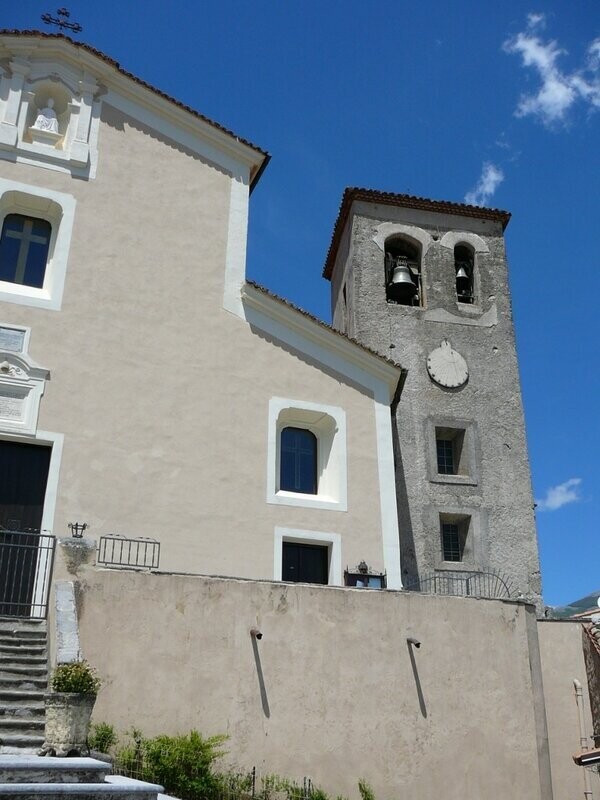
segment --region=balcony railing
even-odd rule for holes
[[[485,572],[481,571],[466,572],[462,571],[437,571],[424,574],[415,581],[405,586],[406,590],[441,595],[495,599],[510,599],[514,594],[510,578],[496,571]]]
[[[160,558],[160,542],[156,540],[143,538],[134,539],[113,535],[100,536],[98,548],[97,563],[103,566],[158,569]]]

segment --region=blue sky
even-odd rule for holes
[[[535,3],[425,2],[326,0],[184,2],[72,1],[71,16],[85,26],[80,38],[118,60],[126,68],[268,150],[274,156],[251,200],[248,275],[329,321],[329,286],[320,276],[343,188],[352,185],[458,201],[471,200],[512,211],[507,240],[516,330],[535,496],[540,502],[537,514],[545,600],[560,605],[600,588],[599,469],[599,356],[600,249],[597,243],[600,184],[600,6],[596,0]],[[38,18],[53,5],[30,0],[24,4],[2,3],[2,27],[45,28]]]

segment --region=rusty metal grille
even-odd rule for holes
[[[102,565],[112,567],[132,567],[152,569],[158,569],[160,558],[160,542],[156,540],[143,538],[134,539],[113,535],[101,536],[99,540],[97,562]]]

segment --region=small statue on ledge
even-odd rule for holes
[[[47,102],[47,106],[39,110],[38,114],[32,128],[39,130],[48,131],[57,134],[59,133],[57,117],[53,107],[54,105],[54,100],[50,97]]]

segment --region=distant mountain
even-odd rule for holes
[[[598,598],[600,595],[600,589],[582,598],[563,606],[554,607],[552,611],[552,616],[558,618],[568,618],[589,611],[598,611],[600,614],[600,609],[597,604]]]

